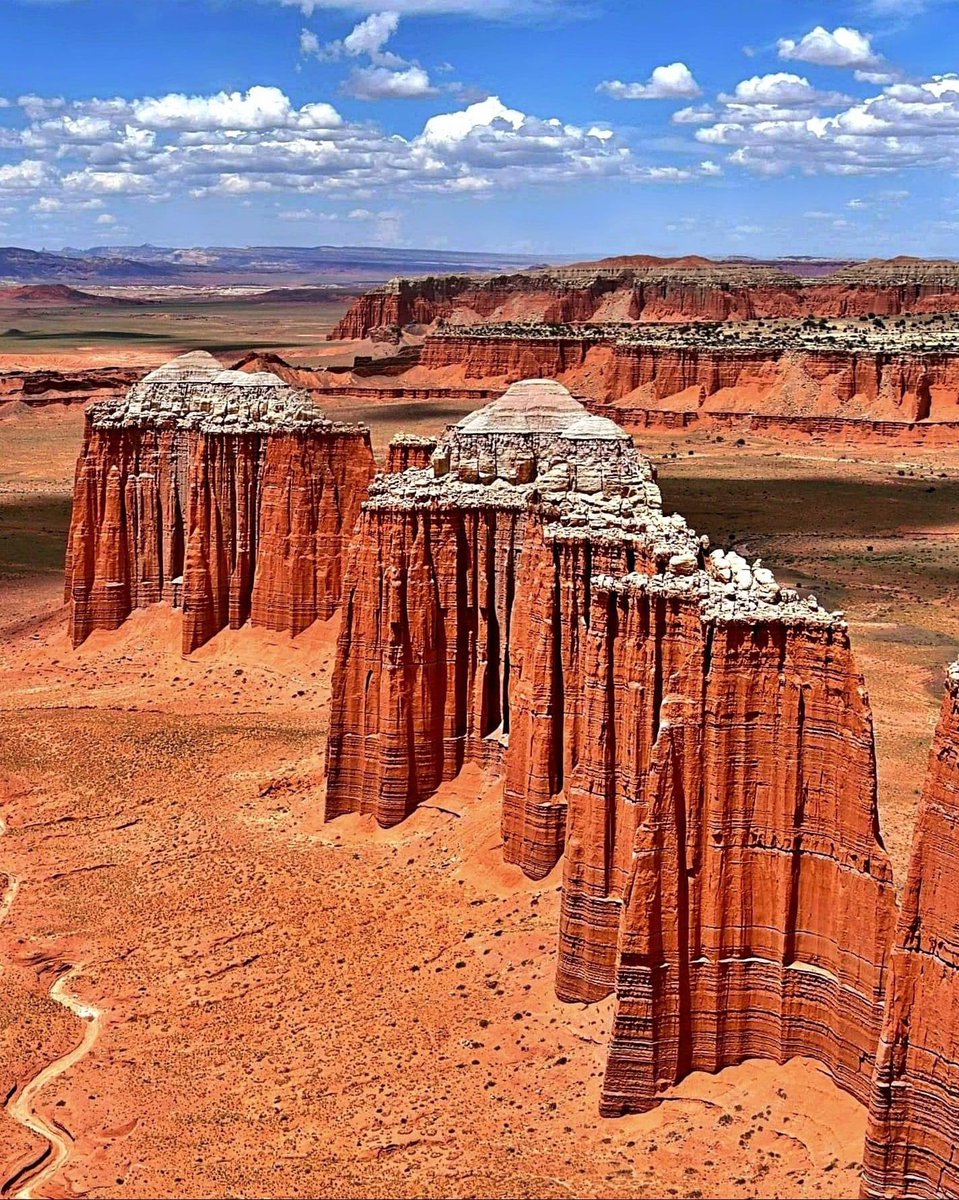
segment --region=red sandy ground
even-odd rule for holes
[[[163,606],[138,614],[116,634],[97,633],[76,653],[67,644],[58,580],[48,575],[0,589],[0,818],[0,869],[21,883],[0,931],[0,1095],[14,1099],[32,1077],[82,1040],[83,1023],[47,995],[58,974],[72,964],[71,992],[104,1013],[91,1051],[40,1091],[36,1105],[65,1131],[70,1157],[39,1194],[129,1196],[847,1196],[856,1194],[865,1113],[811,1062],[757,1063],[685,1081],[653,1114],[601,1122],[596,1108],[610,1006],[562,1006],[552,995],[559,875],[534,885],[499,860],[498,786],[471,768],[403,826],[386,833],[357,818],[321,823],[323,750],[336,622],[316,625],[296,639],[249,629],[222,634],[188,661],[176,655],[178,617]],[[904,848],[936,698],[923,687],[922,664],[856,636],[878,715],[883,770],[898,782],[883,813],[899,823]],[[64,487],[81,425],[30,418],[4,433],[0,492],[35,492]],[[42,1141],[0,1112],[0,1186],[44,1149]]]

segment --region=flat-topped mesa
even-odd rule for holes
[[[504,771],[502,828],[505,858],[538,879],[565,855],[557,986],[561,998],[591,1001],[615,991],[617,1012],[602,1111],[645,1109],[690,1070],[719,1068],[752,1057],[813,1056],[856,1096],[865,1097],[881,1019],[885,960],[895,914],[890,869],[879,837],[871,714],[842,618],[780,586],[768,570],[733,553],[714,551],[678,516],[665,516],[651,466],[613,422],[592,416],[559,384],[528,380],[446,432],[428,469],[376,477],[351,546],[334,682],[328,761],[327,817],[359,809],[388,826],[401,820],[470,761]]]
[[[800,281],[782,270],[763,266],[647,259],[643,262],[588,263],[494,276],[443,276],[414,279],[398,278],[358,299],[331,335],[332,339],[365,338],[377,327],[426,326],[444,318],[463,325],[485,320],[531,319],[552,322],[578,322],[599,319],[651,320],[742,319],[754,316],[794,314]]]
[[[702,259],[658,260],[642,256],[629,257],[494,276],[445,276],[395,280],[357,300],[332,334],[331,338],[367,338],[376,327],[428,326],[444,319],[465,327],[475,323],[526,320],[546,322],[629,321],[737,321],[758,318],[846,317],[943,312],[959,310],[959,264],[900,259],[860,264],[817,278],[802,278],[770,265],[717,262]]]
[[[121,400],[90,406],[76,476],[73,516],[68,544],[66,589],[73,645],[79,645],[93,629],[116,629],[133,610],[164,599],[184,609],[182,651],[188,654],[227,625],[236,629],[246,621],[296,634],[316,619],[327,619],[340,603],[342,551],[375,468],[366,428],[329,421],[306,394],[267,373],[225,371],[212,355],[194,351],[148,374]]]
[[[954,1151],[959,1140],[959,831],[959,661],[951,666],[917,820],[908,877],[891,960],[885,1020],[878,1054],[867,1128],[862,1195],[873,1200],[884,1198],[959,1196],[959,1169]]]

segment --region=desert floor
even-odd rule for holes
[[[174,652],[176,616],[162,606],[138,614],[115,635],[95,634],[76,652],[65,639],[61,570],[73,463],[83,428],[79,410],[16,411],[0,421],[0,739],[0,1023],[0,1194],[118,1196],[844,1196],[855,1195],[865,1113],[812,1063],[754,1064],[688,1080],[653,1113],[606,1122],[596,1115],[609,1006],[564,1006],[551,993],[559,877],[533,885],[499,862],[497,784],[470,769],[399,829],[385,833],[356,818],[321,823],[322,769],[335,624],[316,625],[295,640],[250,629],[222,634],[187,661]],[[946,664],[959,653],[959,452],[721,443],[703,436],[649,440],[667,502],[720,544],[735,544],[847,614],[876,715],[883,830],[901,882]],[[379,448],[396,427],[440,428],[459,413],[409,405],[368,412]]]
[[[295,302],[253,303],[236,298],[170,299],[149,303],[47,304],[29,309],[0,300],[0,370],[47,369],[128,365],[156,365],[181,352],[204,348],[227,358],[258,349],[269,349],[293,360],[325,359],[333,347],[325,338],[346,307],[340,302]]]

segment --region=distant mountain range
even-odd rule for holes
[[[216,286],[313,284],[349,286],[378,284],[396,275],[515,272],[531,265],[528,256],[362,247],[212,247],[178,248],[143,246],[99,246],[82,249],[68,248],[55,253],[15,247],[0,247],[0,283],[26,284],[83,283],[90,285],[149,285]]]
[[[548,266],[521,254],[494,254],[436,250],[330,246],[300,247],[265,246],[172,248],[146,244],[138,246],[107,245],[50,252],[16,247],[0,247],[0,284],[85,284],[89,286],[138,285],[204,287],[256,286],[268,287],[307,286],[364,290],[398,275],[407,277],[453,274],[507,274]],[[719,261],[782,266],[797,275],[819,275],[850,264],[852,260],[830,261],[813,257],[796,256],[776,260],[747,258],[666,260],[645,256],[601,260],[612,264],[631,261],[706,263]],[[576,255],[556,256],[549,265],[560,266],[574,262]]]

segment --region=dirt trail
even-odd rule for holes
[[[69,1159],[73,1140],[69,1131],[52,1119],[47,1119],[37,1108],[37,1097],[44,1088],[68,1070],[88,1053],[98,1036],[102,1014],[100,1010],[83,1002],[66,990],[70,978],[82,971],[82,964],[75,964],[61,973],[50,989],[50,998],[68,1009],[85,1024],[83,1037],[78,1045],[46,1066],[7,1102],[6,1109],[12,1119],[47,1142],[40,1155],[19,1168],[0,1185],[0,1196],[21,1200],[33,1200],[37,1190],[55,1175]],[[12,874],[7,874],[7,883],[0,905],[0,924],[6,919],[17,896],[21,880]],[[0,818],[0,837],[6,832],[5,823]]]

